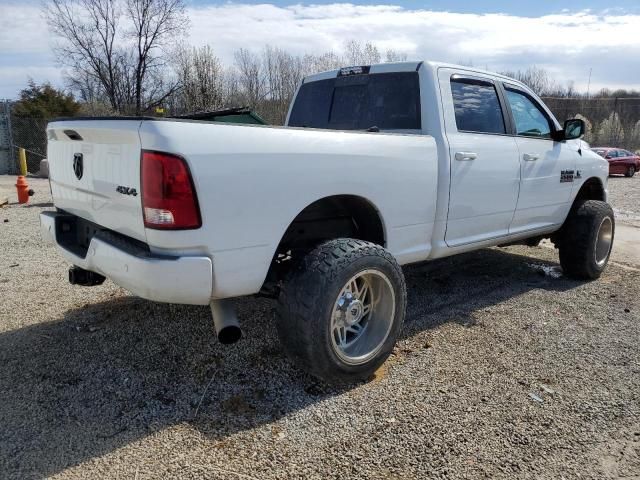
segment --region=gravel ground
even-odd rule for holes
[[[614,209],[618,222],[622,222],[636,227],[640,227],[640,174],[636,174],[633,178],[628,178],[621,176],[613,176],[609,178],[609,200]]]
[[[557,255],[552,249],[515,247],[490,249],[404,269],[410,291],[407,324],[394,354],[371,382],[349,388],[328,388],[293,368],[279,348],[273,324],[273,301],[249,298],[237,302],[246,337],[236,345],[224,347],[215,342],[208,308],[160,304],[133,297],[108,281],[96,288],[71,287],[65,280],[68,265],[38,237],[38,213],[50,206],[46,181],[29,180],[36,192],[31,206],[10,205],[0,211],[0,478],[183,478],[250,479],[295,478],[640,478],[640,299],[640,271],[612,265],[598,282],[580,283],[556,275]],[[611,179],[612,203],[621,210],[638,212],[638,179]],[[0,191],[16,180],[0,176]]]

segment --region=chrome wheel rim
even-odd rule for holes
[[[607,261],[611,248],[613,237],[613,224],[610,217],[605,217],[602,221],[599,227],[595,247],[595,262],[598,267],[602,267]]]
[[[331,329],[330,333],[332,346],[335,353],[343,362],[354,365],[366,363],[378,353],[389,336],[395,318],[395,294],[390,281],[386,275],[380,271],[372,269],[368,269],[360,272],[350,278],[340,292],[335,302],[331,317]]]

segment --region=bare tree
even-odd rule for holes
[[[625,137],[624,129],[619,117],[618,113],[614,111],[605,119],[600,123],[600,127],[598,133],[598,140],[604,144],[609,144],[613,146],[621,145]]]
[[[305,55],[302,60],[304,73],[307,75],[325,71],[332,70],[345,66],[345,60],[332,51],[329,51],[318,55],[310,54]]]
[[[637,153],[640,148],[640,120],[638,120],[631,129],[627,143],[631,148],[635,148]]]
[[[578,113],[578,114],[573,115],[569,118],[575,118],[584,120],[585,125],[585,129],[584,140],[589,143],[593,142],[595,138],[594,134],[595,134],[592,122],[584,115]]]
[[[120,58],[115,46],[116,35],[120,14],[116,9],[114,3],[108,0],[85,0],[76,1],[52,0],[45,8],[45,15],[52,32],[63,40],[55,48],[59,61],[70,68],[75,82],[80,82],[84,78],[90,80],[95,79],[101,84],[105,94],[114,109],[118,110],[120,105],[116,90],[115,81],[116,72]]]
[[[564,96],[563,90],[551,77],[547,71],[534,65],[523,71],[519,70],[502,72],[501,73],[522,82],[530,88],[537,94],[541,96],[545,95]]]
[[[407,54],[402,52],[397,51],[393,49],[389,49],[386,51],[386,55],[385,62],[389,63],[392,62],[402,62],[407,60]]]
[[[377,63],[380,63],[381,59],[380,53],[376,46],[370,42],[366,42],[364,45],[355,40],[349,40],[345,45],[344,50],[345,58],[347,65],[369,65]]]
[[[238,76],[237,81],[240,93],[244,96],[247,104],[253,107],[258,104],[258,102],[264,98],[265,94],[265,77],[260,58],[256,53],[244,48],[242,48],[235,52],[235,64]]]
[[[163,74],[165,63],[163,57],[164,49],[182,35],[187,23],[184,7],[184,0],[51,0],[44,8],[44,13],[51,30],[59,38],[55,50],[59,62],[69,68],[70,84],[77,88],[84,79],[99,85],[102,94],[108,101],[112,109],[121,113],[134,113],[138,115],[162,102],[178,85],[167,80]]]
[[[155,75],[165,63],[157,51],[170,44],[178,37],[182,35],[188,24],[183,0],[126,0],[126,7],[127,12],[133,24],[129,34],[134,40],[137,55],[134,55],[133,73],[135,84],[134,88],[135,112],[138,116],[143,108],[143,100],[145,104],[145,109],[160,104],[171,92],[176,86],[172,85],[162,91],[150,91],[145,83],[148,74]],[[156,77],[152,85],[158,85]]]
[[[298,86],[304,77],[303,62],[300,58],[292,55],[281,49],[272,47],[267,45],[263,52],[263,67],[265,72],[267,89],[266,95],[272,110],[271,116],[279,123],[284,121],[290,103]]]
[[[93,114],[133,113],[139,114],[163,102],[174,114],[229,107],[250,106],[272,123],[282,123],[296,90],[305,76],[350,65],[368,65],[380,62],[382,55],[374,43],[349,40],[340,51],[315,52],[299,56],[282,49],[267,45],[261,50],[243,48],[235,52],[233,65],[223,65],[209,46],[199,48],[183,47],[172,49],[186,27],[184,0],[51,0],[45,10],[52,30],[60,39],[56,49],[60,61],[66,66],[69,85],[85,105],[82,111]],[[543,98],[559,120],[578,116],[588,120],[587,141],[633,149],[640,147],[640,92],[632,90],[604,90],[588,96],[575,91],[573,82],[559,83],[544,69],[534,66],[523,71],[517,70],[504,73],[524,82]],[[405,53],[390,49],[384,55],[385,62],[404,61],[408,57]],[[469,60],[462,63],[473,66],[473,61]]]
[[[194,113],[194,112],[217,109],[223,106],[225,97],[224,88],[225,73],[219,58],[215,56],[211,47],[207,45],[199,48],[189,48],[182,45],[175,53],[176,58],[175,67],[181,89],[177,94],[177,104],[174,104],[173,108],[182,112]]]

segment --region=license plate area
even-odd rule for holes
[[[56,236],[58,244],[78,257],[85,258],[92,238],[99,232],[105,229],[93,223],[79,217],[72,215],[58,215],[55,222]]]
[[[177,258],[169,255],[153,255],[147,244],[108,229],[95,223],[59,210],[55,215],[55,224],[56,240],[59,246],[82,259],[86,258],[89,247],[94,237],[107,243],[110,245],[131,255],[143,258],[161,258],[169,260]]]

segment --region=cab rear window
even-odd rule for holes
[[[417,72],[397,72],[391,73],[352,75],[310,82],[301,86],[292,109],[288,126],[343,130],[365,130],[375,126],[382,130],[417,130],[421,129],[419,84]]]

